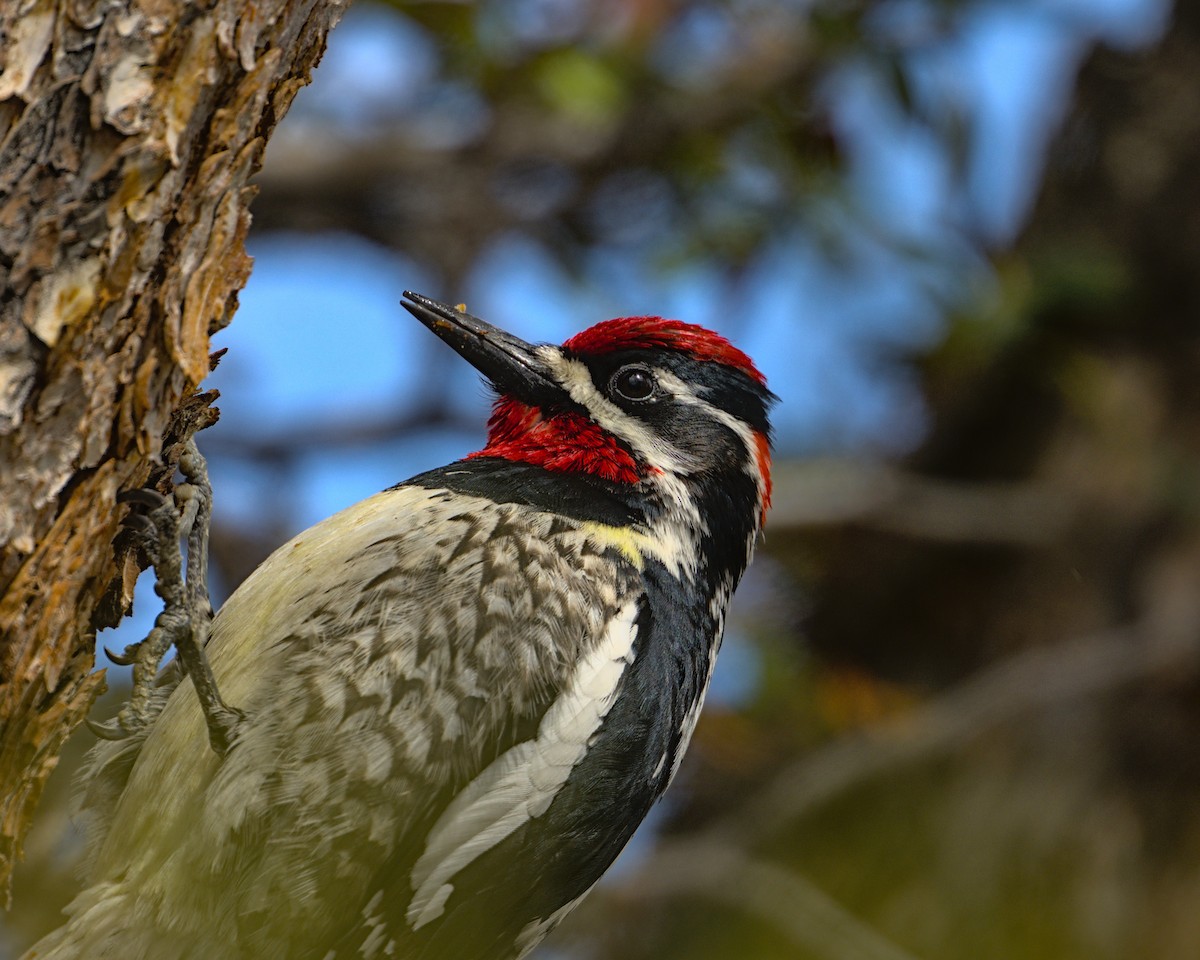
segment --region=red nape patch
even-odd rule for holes
[[[741,370],[762,385],[766,385],[766,379],[749,357],[722,336],[701,326],[653,316],[634,316],[601,322],[568,339],[563,345],[565,349],[581,354],[599,355],[623,350],[646,349],[670,349],[686,353],[699,360],[720,363]]]
[[[763,481],[763,516],[764,522],[766,511],[770,507],[772,491],[771,468],[771,454],[769,440],[763,433],[756,431],[754,433],[756,460],[758,469]]]
[[[612,482],[634,484],[642,478],[635,460],[612,435],[579,413],[567,412],[545,419],[538,409],[507,397],[498,399],[489,420],[487,446],[469,457],[496,457],[533,464],[555,472],[586,473]]]

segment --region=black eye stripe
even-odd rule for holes
[[[668,375],[679,379],[698,397],[749,425],[753,429],[767,435],[770,429],[767,411],[777,398],[766,388],[741,371],[721,364],[695,360],[677,351],[629,350],[593,356],[564,351],[568,359],[578,360],[586,366],[597,391],[635,415],[643,418],[680,409],[680,404],[662,384],[658,384],[654,395],[646,400],[628,400],[614,389],[615,374],[635,365],[652,373],[661,367]]]
[[[639,364],[625,366],[616,371],[611,377],[609,386],[612,393],[624,399],[631,401],[643,401],[651,398],[657,392],[657,382],[652,372],[647,368]]]

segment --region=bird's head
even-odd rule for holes
[[[646,315],[600,322],[559,345],[531,344],[458,309],[407,291],[405,307],[481,372],[498,393],[489,423],[487,445],[473,457],[495,457],[535,464],[547,470],[590,477],[609,487],[626,486],[656,492],[671,501],[727,499],[729,509],[750,510],[756,530],[770,501],[770,408],[775,399],[751,359],[720,335],[696,325]]]

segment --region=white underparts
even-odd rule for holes
[[[452,880],[456,874],[529,821],[544,814],[574,768],[586,754],[590,742],[614,703],[623,673],[635,654],[637,603],[631,600],[610,620],[599,643],[577,666],[567,686],[542,719],[536,739],[515,745],[490,764],[453,799],[432,828],[423,853],[410,874],[414,893],[405,916],[414,930],[440,917],[454,889]]]

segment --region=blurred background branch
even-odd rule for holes
[[[914,956],[885,940],[800,875],[769,862],[752,859],[736,846],[700,840],[662,849],[654,855],[655,870],[642,872],[608,895],[616,910],[662,909],[661,899],[688,896],[724,903],[774,927],[799,950],[842,960],[915,960]]]
[[[1037,710],[1069,708],[1072,699],[1103,696],[1142,679],[1194,675],[1200,650],[1200,619],[1193,619],[1165,633],[1135,628],[1079,639],[1014,655],[916,708],[831,741],[779,772],[743,805],[726,814],[708,828],[713,837],[748,845],[764,842],[796,820],[869,780],[968,746],[972,740]]]
[[[659,844],[646,862],[584,909],[605,916],[611,910],[634,912],[660,909],[652,897],[690,895],[723,901],[770,922],[799,947],[836,960],[909,957],[802,877],[772,863],[751,859],[750,849],[769,848],[773,839],[813,812],[877,778],[892,776],[970,747],[974,740],[1021,721],[1035,711],[1072,709],[1072,700],[1109,695],[1130,684],[1154,678],[1194,676],[1200,654],[1200,600],[1189,611],[1163,610],[1154,622],[1017,654],[919,706],[833,739],[774,774],[741,804],[700,830]]]

